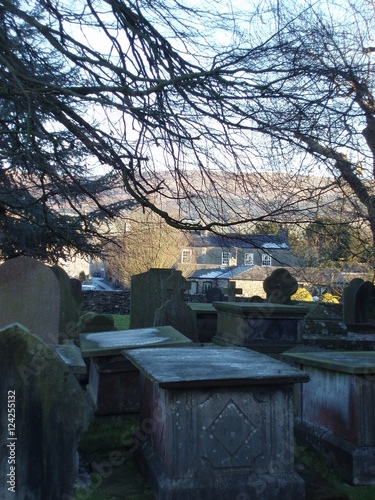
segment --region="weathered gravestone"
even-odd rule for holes
[[[264,280],[263,287],[266,293],[269,302],[279,304],[289,304],[291,301],[291,296],[297,291],[298,287],[298,283],[296,279],[291,275],[289,271],[283,268],[279,268],[272,272],[271,275]]]
[[[136,275],[131,278],[131,292],[130,315],[130,329],[150,327],[154,326],[155,311],[159,308],[170,298],[162,282],[171,275],[172,269],[155,269]]]
[[[73,296],[71,282],[67,274],[60,268],[56,266],[52,268],[34,259],[26,257],[20,257],[6,261],[0,267],[0,328],[15,322],[22,324],[46,342],[52,344],[57,344],[59,340],[64,340],[77,337],[76,325],[81,306]]]
[[[212,287],[208,289],[207,289],[205,293],[206,297],[207,303],[211,303],[215,301],[223,301],[224,299],[224,295],[222,291],[222,290],[217,287]]]
[[[184,291],[190,288],[190,285],[182,275],[180,271],[172,271],[172,273],[167,279],[163,281],[163,285],[168,294],[169,298],[160,308],[155,311],[154,326],[164,326],[169,325],[173,327],[188,338],[195,342],[199,342],[197,323],[195,314],[192,310],[182,298]]]
[[[114,321],[113,316],[109,314],[99,314],[92,312],[86,312],[80,316],[77,327],[79,334],[84,333],[90,333],[106,331],[107,332],[115,330]]]
[[[356,294],[358,289],[364,282],[364,280],[360,278],[355,278],[344,288],[343,293],[343,318],[346,324],[352,324],[356,322]]]
[[[351,329],[363,331],[369,329],[371,330],[375,328],[375,286],[369,281],[364,281],[358,278],[351,281],[349,285],[344,289],[343,300],[344,309],[343,310],[344,321],[349,327]]]
[[[59,357],[39,338],[19,324],[12,324],[0,331],[0,402],[2,410],[1,415],[1,442],[0,467],[2,480],[0,484],[0,498],[22,500],[51,500],[70,498],[76,473],[77,447],[80,432],[84,430],[88,422],[88,410],[84,400],[83,392],[74,376]]]

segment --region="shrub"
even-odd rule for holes
[[[334,303],[338,304],[339,302],[339,300],[331,294],[329,293],[325,293],[320,297],[319,301],[321,302],[330,303]]]
[[[305,301],[312,302],[313,300],[312,295],[304,288],[299,288],[294,295],[291,296],[292,301],[293,300],[300,301]]]

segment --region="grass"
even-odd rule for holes
[[[130,315],[122,315],[114,314],[113,316],[115,328],[118,330],[125,330],[129,329],[130,319]]]
[[[344,494],[350,500],[374,500],[375,496],[375,485],[355,486],[349,484],[343,480],[338,470],[329,465],[321,458],[314,453],[310,451],[305,447],[296,443],[295,446],[295,456],[309,468],[315,471],[325,479],[340,493]]]
[[[90,425],[87,431],[81,435],[79,446],[80,462],[80,471],[85,470],[90,481],[88,487],[77,487],[74,492],[74,500],[151,500],[153,496],[134,461],[131,448],[133,444],[132,436],[134,431],[138,428],[138,417],[129,415],[124,416],[96,417]]]

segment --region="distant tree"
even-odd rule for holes
[[[346,265],[359,263],[368,264],[372,257],[371,241],[371,237],[368,231],[366,233],[363,228],[354,226],[345,222],[341,222],[333,219],[320,217],[306,225],[297,232],[291,231],[289,241],[292,250],[302,261],[307,266],[333,268],[341,268]]]
[[[279,225],[277,223],[273,222],[259,222],[254,225],[254,230],[252,231],[256,234],[277,234],[279,229]]]
[[[126,286],[130,286],[131,276],[148,271],[151,268],[172,268],[181,253],[184,242],[184,236],[182,232],[169,226],[164,220],[149,210],[146,211],[138,210],[129,215],[125,222],[119,222],[117,229],[118,236],[116,243],[111,245],[106,252],[107,272],[112,278],[116,279]]]

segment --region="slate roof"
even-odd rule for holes
[[[238,266],[233,268],[228,268],[222,269],[224,268],[202,269],[196,270],[193,274],[189,275],[189,279],[230,279],[236,276],[240,273],[249,268],[245,266]]]
[[[228,247],[249,248],[272,249],[290,249],[286,236],[262,234],[247,235],[229,234],[225,236],[218,235],[211,233],[193,232],[189,234],[188,246],[193,247],[221,247],[223,248]]]

